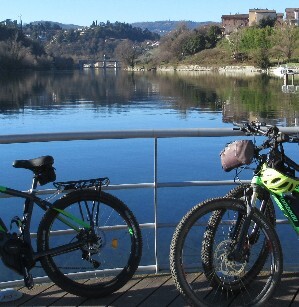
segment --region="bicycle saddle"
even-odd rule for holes
[[[41,169],[45,166],[48,166],[53,164],[54,162],[54,158],[51,156],[43,156],[37,158],[26,160],[15,160],[12,165],[16,168],[22,168],[30,170],[35,172]]]

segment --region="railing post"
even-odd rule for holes
[[[157,181],[158,181],[158,155],[158,150],[157,145],[158,147],[158,142],[157,138],[154,138],[154,220],[155,226],[154,230],[155,234],[154,242],[155,246],[155,260],[156,268],[156,272],[157,274],[159,270],[158,255],[158,245],[157,241],[158,231],[158,220],[157,213],[158,207],[157,209],[158,201],[157,202],[158,194],[158,188],[157,190],[158,185]]]

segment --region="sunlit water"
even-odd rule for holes
[[[286,94],[281,92],[282,80],[261,75],[253,76],[222,76],[217,74],[189,73],[129,73],[117,71],[86,70],[70,72],[38,72],[0,77],[0,115],[2,134],[40,133],[137,129],[192,128],[210,128],[233,127],[232,122],[238,122],[258,119],[268,123],[286,126],[297,125],[299,98],[298,94]],[[135,139],[133,140],[101,140],[1,145],[1,159],[0,163],[1,185],[24,190],[30,188],[31,176],[29,171],[11,168],[11,162],[16,159],[28,159],[44,155],[54,155],[58,181],[108,176],[112,184],[153,182],[154,141],[150,139]],[[233,138],[176,138],[174,139],[158,139],[158,182],[173,182],[180,181],[234,179],[234,173],[224,173],[221,168],[219,154],[222,149]],[[159,189],[158,198],[158,221],[175,223],[194,205],[207,198],[225,194],[231,187],[199,187],[195,188],[175,188]],[[139,190],[112,191],[131,208],[140,223],[153,222],[153,191],[148,189]],[[13,216],[21,214],[22,206],[17,200],[8,200],[2,199],[1,213],[7,226]],[[162,262],[167,265],[168,246],[173,229],[161,231],[159,237],[159,250],[164,256]],[[143,264],[153,261],[151,233],[144,233],[145,247],[152,251],[144,253]],[[292,157],[298,157],[298,146],[286,146]],[[247,179],[251,175],[249,170],[242,178]],[[38,217],[34,221],[34,228],[38,225]]]

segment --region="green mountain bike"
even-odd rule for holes
[[[223,168],[228,171],[255,162],[254,174],[250,185],[242,185],[233,190],[225,197],[206,200],[192,208],[182,219],[176,229],[173,236],[170,249],[170,262],[172,275],[177,287],[188,303],[194,306],[260,306],[270,299],[280,281],[283,263],[283,256],[279,239],[275,230],[275,213],[271,197],[289,221],[295,231],[299,234],[299,178],[295,178],[295,171],[299,171],[299,166],[284,153],[283,143],[288,142],[299,143],[299,138],[281,133],[277,127],[273,126],[268,127],[256,122],[252,122],[239,128],[248,135],[262,135],[267,139],[259,146],[252,142],[237,141],[228,145],[221,155]],[[262,150],[267,150],[267,154],[262,154]]]
[[[140,228],[133,214],[125,204],[115,197],[102,191],[102,187],[109,184],[109,178],[102,178],[54,183],[56,190],[53,196],[45,200],[37,196],[36,189],[38,184],[43,185],[56,179],[55,170],[53,166],[54,160],[52,156],[45,156],[34,159],[28,160],[18,160],[13,163],[13,167],[27,169],[33,172],[32,188],[27,192],[23,192],[6,187],[0,185],[0,193],[24,199],[23,217],[14,217],[11,224],[17,224],[18,231],[11,233],[0,217],[0,253],[3,263],[8,267],[24,277],[25,286],[32,288],[34,283],[31,271],[39,261],[48,276],[53,282],[64,290],[75,295],[86,297],[98,297],[107,295],[122,287],[133,275],[139,264],[142,251],[142,241]],[[34,206],[40,207],[45,213],[39,224],[37,232],[37,248],[33,247],[30,231]],[[51,203],[49,199],[54,199],[56,195],[56,200]]]

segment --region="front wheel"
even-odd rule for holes
[[[55,202],[52,207],[45,214],[38,228],[37,245],[38,252],[44,253],[51,250],[56,251],[40,258],[42,266],[52,281],[64,290],[75,295],[86,297],[99,297],[107,295],[119,289],[131,278],[138,267],[142,252],[142,241],[140,228],[133,214],[125,204],[115,197],[109,194],[91,189],[86,189],[70,193]],[[74,244],[74,248],[65,252],[65,247]],[[76,231],[66,224],[77,224]],[[76,242],[84,242],[84,244],[75,247]],[[77,223],[77,219],[82,222]]]
[[[272,225],[258,210],[254,209],[248,235],[257,224],[260,232],[256,242],[245,240],[242,249],[242,259],[231,259],[231,253],[236,243],[234,240],[241,226],[239,216],[246,216],[246,209],[242,200],[230,198],[218,198],[208,200],[192,208],[183,218],[177,227],[172,239],[170,251],[170,265],[173,278],[177,287],[188,303],[194,306],[261,306],[271,297],[279,282],[282,271],[282,255],[280,243],[276,233]],[[255,264],[259,256],[261,250],[266,243],[268,249],[267,258],[264,262],[262,268],[251,278],[250,283],[246,282],[247,274]],[[213,240],[209,240],[210,221],[216,213],[218,217],[217,222],[217,227],[213,229]],[[210,245],[208,249],[206,244]]]

